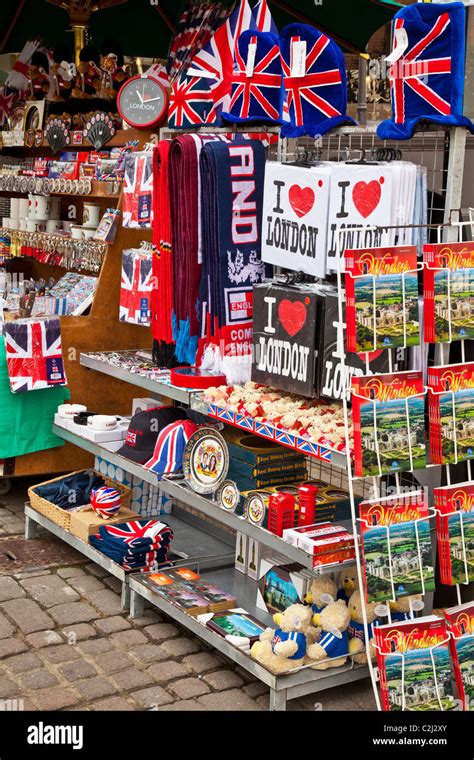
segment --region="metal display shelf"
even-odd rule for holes
[[[80,353],[80,364],[85,367],[102,373],[136,386],[146,390],[189,405],[191,397],[196,391],[171,385],[171,383],[149,378],[136,372],[134,372],[114,366],[105,361],[101,361],[93,355],[86,353]],[[136,354],[136,351],[130,351],[130,354]],[[105,353],[116,353],[114,352],[102,352]]]
[[[194,562],[199,562],[201,567],[219,567],[230,558],[234,559],[234,550],[229,552],[230,539],[226,543],[202,529],[196,528],[194,524],[185,520],[186,514],[181,510],[175,510],[174,514],[160,516],[172,529],[175,535],[171,547],[172,554],[178,557],[176,564],[189,563],[190,559]],[[129,579],[132,575],[126,572],[121,566],[93,547],[32,508],[29,503],[25,503],[25,539],[34,539],[37,535],[37,526],[41,526],[117,578],[122,582],[121,604],[124,609],[128,609],[130,605],[130,596]]]
[[[367,666],[355,664],[349,661],[341,667],[322,670],[315,670],[310,667],[301,669],[293,673],[282,675],[274,675],[244,652],[232,645],[222,637],[162,597],[145,584],[139,574],[132,574],[129,579],[130,589],[130,614],[133,619],[142,616],[145,600],[166,614],[264,683],[270,688],[270,710],[285,710],[287,700],[300,697],[367,677]],[[271,617],[255,606],[257,583],[231,567],[204,573],[203,579],[216,585],[236,597],[238,605],[257,618],[264,624],[272,625]]]

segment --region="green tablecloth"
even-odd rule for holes
[[[63,440],[52,433],[53,418],[58,406],[70,398],[69,389],[63,386],[13,394],[10,389],[8,375],[4,342],[4,338],[0,335],[0,459],[14,457],[33,452],[64,445]]]

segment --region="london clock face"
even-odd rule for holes
[[[143,77],[137,76],[125,82],[118,95],[118,105],[121,116],[127,123],[135,127],[147,127],[156,124],[164,115],[167,103],[167,92],[160,83],[149,77]]]

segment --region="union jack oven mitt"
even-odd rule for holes
[[[281,63],[283,72],[285,96],[289,119],[281,128],[281,137],[297,137],[305,135],[317,137],[342,124],[356,124],[346,113],[347,105],[347,92],[345,62],[342,52],[334,41],[315,28],[304,24],[291,24],[284,28],[280,34]]]
[[[461,1],[443,4],[419,3],[405,7],[395,14],[392,26],[392,57],[389,74],[391,90],[392,118],[378,125],[377,134],[380,139],[410,139],[421,120],[446,125],[467,127],[470,131],[474,131],[473,124],[463,113],[465,42],[465,9]]]
[[[283,83],[278,36],[270,32],[263,32],[252,30],[241,32],[235,49],[234,68],[233,72],[231,98],[228,112],[223,112],[223,117],[230,122],[261,122],[282,124],[283,96]]]

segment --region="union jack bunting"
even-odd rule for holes
[[[395,16],[393,23],[393,45],[396,52],[400,44],[400,35],[406,37],[407,45],[390,65],[390,78],[392,109],[392,118],[383,122],[378,126],[377,135],[383,139],[406,139],[412,136],[416,126],[422,120],[441,124],[464,126],[473,131],[473,125],[463,114],[465,27],[465,8],[459,3],[445,5],[428,3],[418,4],[401,9]]]
[[[150,228],[152,224],[152,207],[153,185],[152,152],[138,152],[128,154],[125,159],[124,170],[123,199],[123,226],[129,228]]]
[[[138,250],[129,250],[122,253],[122,265],[120,299],[120,321],[134,324],[149,325],[151,317],[150,303],[152,287],[152,255]]]
[[[315,137],[344,122],[353,122],[345,113],[347,102],[346,80],[344,59],[342,53],[334,41],[314,28],[299,24],[287,26],[280,34],[281,60],[290,121],[282,127],[282,136],[289,137],[308,135]]]
[[[271,32],[274,34],[278,35],[278,30],[268,7],[267,0],[261,0],[253,7],[252,13],[258,30],[262,32]]]
[[[12,392],[23,392],[42,389],[67,384],[63,363],[60,326],[59,319],[30,320],[26,321],[4,322],[5,344],[8,374]]]
[[[239,38],[236,50],[234,71],[232,81],[232,94],[228,112],[223,113],[226,120],[240,122],[256,120],[280,123],[283,103],[283,94],[279,44],[276,36],[268,32],[246,31]]]

